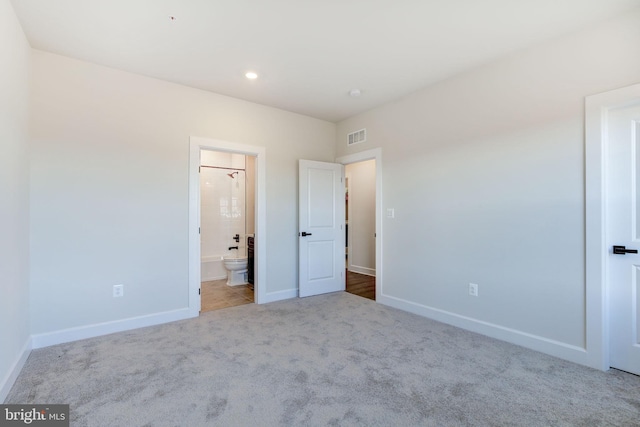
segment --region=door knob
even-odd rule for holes
[[[306,236],[310,236],[313,234],[311,233],[303,232],[302,231],[301,236],[306,237]]]
[[[613,246],[613,254],[619,254],[623,255],[627,253],[632,253],[637,254],[639,250],[635,249],[626,249],[626,247],[624,246]]]

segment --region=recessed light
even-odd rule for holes
[[[252,80],[257,79],[258,76],[257,73],[253,72],[247,72],[245,75],[248,79]]]
[[[353,97],[359,97],[361,95],[361,91],[358,89],[352,89],[349,93],[350,96]]]

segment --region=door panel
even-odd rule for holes
[[[338,164],[300,160],[299,167],[299,187],[300,191],[299,208],[299,294],[300,297],[345,290],[344,274],[344,196],[343,183],[344,167]]]
[[[331,170],[316,169],[310,168],[308,170],[309,197],[308,222],[308,227],[313,228],[331,228],[335,226],[335,191],[334,184],[335,172]]]
[[[640,106],[633,106],[610,111],[609,118],[607,164],[607,230],[609,253],[608,272],[610,327],[610,363],[612,367],[640,375],[640,318],[637,313],[640,302],[640,255],[635,253],[614,254],[612,249],[613,245],[624,246],[628,249],[640,249],[640,207]]]
[[[308,243],[309,280],[314,281],[332,278],[335,270],[334,260],[335,258],[334,247],[334,242],[330,241],[313,241]],[[313,260],[326,260],[326,262],[313,262]]]

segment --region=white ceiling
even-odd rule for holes
[[[198,88],[335,122],[393,100],[443,79],[506,54],[579,29],[640,6],[639,0],[56,0],[11,0],[31,44],[34,48]],[[243,76],[250,69],[261,75],[256,81],[249,81]],[[349,97],[349,91],[356,88],[363,92],[359,98]]]

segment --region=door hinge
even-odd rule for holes
[[[198,233],[201,234],[201,228],[199,227]]]
[[[199,295],[201,295],[201,291],[200,287],[198,291]]]
[[[198,172],[201,173],[201,166],[199,166]]]

